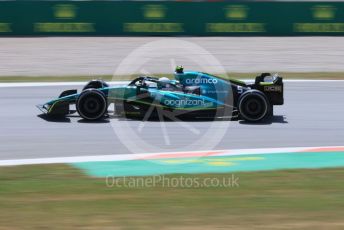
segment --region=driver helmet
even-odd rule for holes
[[[184,70],[183,66],[177,66],[175,70],[176,73],[183,73],[183,68]]]
[[[161,77],[160,79],[159,77],[159,82],[165,83],[169,83],[170,82],[169,78],[165,77]]]
[[[163,89],[164,88],[169,88],[170,84],[169,85],[170,81],[167,77],[162,77],[160,78],[159,79],[158,86]]]

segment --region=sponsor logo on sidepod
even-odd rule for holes
[[[189,84],[215,84],[219,81],[215,78],[193,78],[191,79],[186,79],[186,83]]]

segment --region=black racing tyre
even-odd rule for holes
[[[76,103],[76,107],[77,111],[81,117],[87,120],[97,120],[103,118],[105,114],[107,111],[107,101],[105,96],[101,91],[94,89],[88,89],[84,91],[83,91],[78,98]]]
[[[244,120],[252,122],[257,122],[265,119],[271,116],[271,107],[269,102],[266,96],[261,92],[257,90],[248,90],[241,95],[239,99],[238,105],[238,109],[241,116]]]
[[[92,80],[86,84],[83,89],[83,91],[89,89],[98,89],[106,87],[110,87],[109,86],[105,81],[101,80]]]

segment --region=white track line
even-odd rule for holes
[[[0,83],[0,88],[9,87],[40,87],[59,86],[82,86],[86,84],[88,82],[84,81],[86,82],[42,82],[22,83]],[[295,80],[297,79],[293,80],[282,80],[285,82],[310,82],[314,83],[333,82],[344,82],[344,80],[313,80],[301,79]],[[130,82],[128,81],[113,81],[111,82],[107,82],[111,85],[120,85],[127,84]],[[251,79],[241,79],[247,82],[253,82],[253,80]]]
[[[134,154],[112,155],[86,156],[66,157],[44,158],[27,159],[5,160],[0,160],[0,166],[32,165],[37,164],[45,164],[68,163],[93,162],[106,161],[113,161],[136,160],[142,160],[172,158],[198,157],[207,156],[231,156],[244,155],[267,154],[294,153],[301,152],[314,151],[312,150],[331,149],[335,150],[338,149],[344,149],[344,146],[326,146],[324,147],[302,147],[280,148],[271,148],[249,149],[218,150],[200,151],[178,152],[157,153],[149,154]]]

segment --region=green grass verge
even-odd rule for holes
[[[239,187],[227,188],[168,188],[160,186],[143,188],[106,187],[105,179],[89,178],[76,169],[64,164],[51,165],[4,167],[0,167],[0,229],[161,229],[213,229],[217,228],[234,229],[344,229],[344,177],[343,168],[331,169],[295,170],[260,172],[251,172],[234,174],[239,178]],[[221,179],[230,176],[227,174],[213,174],[209,175],[193,175],[189,176],[203,178],[209,177]]]
[[[102,79],[108,81],[113,81],[130,80],[136,78],[139,74],[137,75],[132,75],[118,76],[114,77],[111,75],[79,76],[74,75],[68,76],[0,76],[0,82],[4,83],[15,82],[63,82],[84,81],[88,81],[94,79]],[[286,79],[319,79],[340,80],[344,80],[344,72],[323,72],[305,73],[301,73],[281,72],[279,76],[282,76]],[[218,75],[225,78],[229,77],[236,79],[252,79],[260,73],[230,73],[227,75]],[[158,77],[165,76],[170,78],[174,78],[172,74],[151,74]]]

